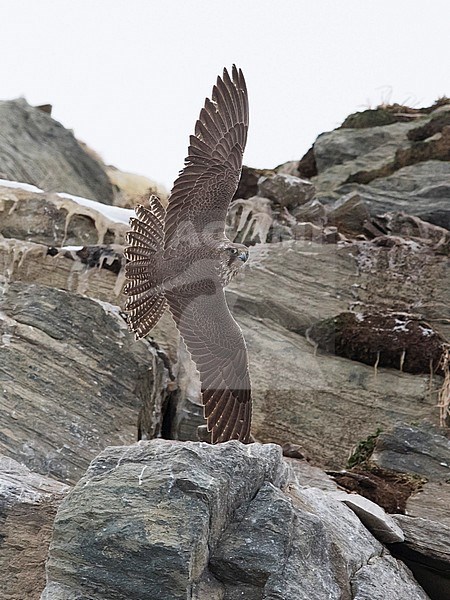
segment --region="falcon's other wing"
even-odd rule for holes
[[[191,289],[180,290],[175,294],[167,293],[170,308],[182,336],[200,374],[204,411],[208,429],[211,433],[213,443],[236,439],[246,443],[250,442],[251,408],[251,396],[246,345],[241,330],[233,318],[227,306],[223,289],[215,285],[209,280],[195,282],[195,292]]]

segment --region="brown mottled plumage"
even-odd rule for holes
[[[248,443],[250,439],[251,409],[251,394],[246,345],[241,331],[228,309],[223,288],[248,258],[246,246],[232,243],[224,234],[227,210],[238,184],[248,129],[248,102],[245,81],[241,71],[233,66],[231,79],[226,69],[213,88],[211,100],[207,99],[195,127],[195,135],[191,136],[185,166],[174,184],[166,212],[156,197],[150,198],[149,207],[138,206],[128,236],[126,276],[129,280],[125,288],[130,327],[140,338],[148,333],[168,307],[200,374],[204,413],[213,443],[236,439]]]

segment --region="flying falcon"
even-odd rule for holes
[[[127,296],[126,309],[130,326],[138,338],[147,335],[168,307],[199,372],[204,412],[212,443],[235,439],[246,443],[250,442],[251,408],[251,392],[246,345],[241,330],[229,311],[225,298],[224,288],[248,258],[248,247],[230,241],[225,234],[225,221],[228,208],[239,181],[248,128],[248,102],[246,86],[242,71],[233,66],[231,78],[226,68],[213,89],[211,99],[207,99],[195,126],[195,134],[191,136],[185,165],[174,184],[166,211],[156,196],[150,198],[148,207],[136,206],[136,218],[130,220],[131,229],[127,237],[128,246],[125,250],[127,283],[124,290]]]

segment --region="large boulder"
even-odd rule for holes
[[[263,176],[258,179],[258,194],[263,197],[269,198],[273,202],[275,206],[292,210],[308,202],[314,195],[315,189],[309,180],[304,180],[295,176],[282,173],[278,173],[271,176]]]
[[[378,177],[387,176],[402,167],[432,159],[449,160],[448,148],[444,142],[448,140],[448,127],[450,123],[450,101],[429,113],[416,114],[415,118],[383,124],[373,124],[364,128],[345,126],[320,135],[314,144],[313,149],[318,174],[317,183],[322,191],[333,189],[350,180],[362,183],[367,183]],[[426,147],[440,148],[441,152],[438,156],[422,156]]]
[[[427,422],[414,425],[399,423],[392,428],[378,433],[360,444],[352,457],[360,463],[348,471],[333,474],[336,481],[348,489],[357,491],[383,504],[386,509],[400,514],[393,515],[394,523],[401,528],[404,540],[387,539],[391,552],[406,563],[430,597],[437,600],[450,600],[450,592],[450,496],[449,474],[450,468],[450,443],[445,430],[433,427]],[[357,495],[351,494],[343,497],[345,503],[353,502]],[[394,497],[389,501],[389,487]]]
[[[392,557],[347,506],[317,488],[303,487],[290,476],[278,446],[253,444],[246,446],[234,441],[214,446],[203,443],[186,443],[155,440],[124,447],[108,448],[98,456],[58,511],[47,568],[47,585],[41,597],[45,600],[61,600],[71,598],[89,598],[93,600],[154,600],[225,600],[272,598],[278,600],[367,599],[384,599],[389,588],[389,598],[396,600],[426,600],[426,595],[403,564]]]

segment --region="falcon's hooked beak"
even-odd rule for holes
[[[248,259],[249,258],[249,254],[248,251],[242,251],[238,256],[239,259],[245,263]]]

